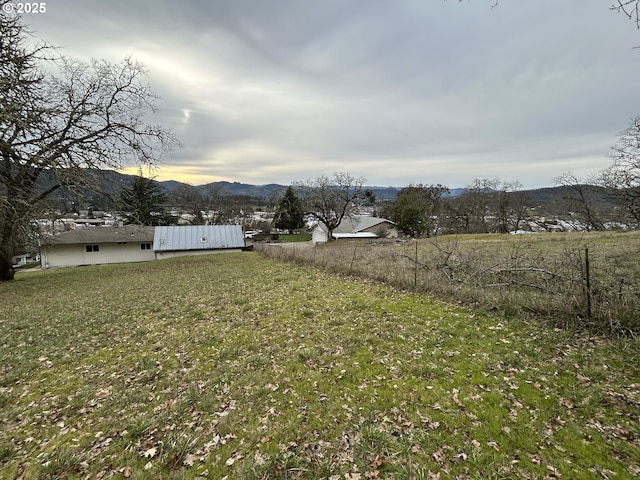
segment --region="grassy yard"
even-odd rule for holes
[[[640,344],[637,339],[611,340],[596,336],[578,336],[515,319],[504,320],[355,278],[329,274],[311,266],[279,263],[252,252],[173,259],[141,264],[94,267],[19,274],[15,282],[0,284],[0,478],[97,478],[360,479],[637,478],[640,474]]]

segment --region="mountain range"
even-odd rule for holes
[[[247,200],[257,204],[270,201],[283,192],[289,186],[274,183],[259,185],[225,181],[219,181],[196,186],[197,190],[203,193],[214,190],[221,194],[236,197],[243,197]],[[113,194],[131,185],[136,176],[109,170],[107,171],[87,171],[88,175],[93,176],[102,193]],[[571,187],[565,186],[548,187],[523,191],[529,200],[530,206],[540,206],[547,205],[555,199],[572,196]],[[392,202],[403,187],[384,186],[367,186],[366,188],[372,191],[378,201],[388,200]],[[177,188],[191,186],[192,185],[174,180],[154,181],[168,194]],[[589,186],[590,195],[605,198],[609,196],[603,188],[595,186]],[[454,197],[464,193],[465,188],[450,188],[450,196]],[[100,203],[96,197],[101,195],[93,193],[86,196],[90,203],[96,204]],[[47,188],[53,180],[45,178],[39,181],[41,188]],[[68,194],[63,188],[55,196],[63,198]]]

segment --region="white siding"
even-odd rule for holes
[[[43,268],[65,267],[70,266],[121,263],[150,261],[155,260],[155,254],[152,249],[143,250],[140,243],[152,243],[150,242],[131,242],[121,244],[113,243],[99,244],[99,251],[95,252],[87,252],[85,244],[65,245],[51,245],[43,247],[41,257],[41,264]]]

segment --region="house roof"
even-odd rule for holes
[[[94,244],[137,242],[152,242],[154,238],[154,227],[135,225],[128,225],[116,227],[111,226],[85,227],[51,236],[44,239],[42,243],[46,245]]]
[[[333,237],[337,239],[344,238],[376,238],[379,236],[372,232],[356,232],[354,233],[333,233]]]
[[[178,251],[241,248],[245,247],[245,243],[241,226],[237,225],[196,225],[194,226],[160,226],[156,227],[153,247],[154,251]]]
[[[367,216],[363,216],[345,217],[337,228],[334,230],[333,235],[340,234],[351,234],[358,233],[381,224],[396,225],[388,219],[377,217]],[[320,222],[317,226],[323,230],[321,231],[327,232],[326,226]]]

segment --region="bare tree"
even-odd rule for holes
[[[206,223],[203,213],[209,210],[208,200],[205,195],[202,194],[197,187],[187,184],[179,185],[171,191],[170,198],[173,206],[181,208],[186,213],[192,217],[190,221],[191,225],[203,225]]]
[[[488,218],[492,212],[493,195],[498,189],[500,182],[498,178],[492,179],[485,178],[481,179],[474,179],[472,183],[465,187],[465,191],[461,196],[461,201],[466,207],[468,212],[471,232],[480,233],[489,233],[492,229]]]
[[[592,181],[581,179],[571,172],[568,172],[563,174],[555,180],[556,185],[566,187],[566,193],[563,198],[563,206],[568,210],[572,211],[584,225],[587,230],[603,230],[604,226],[598,213],[597,203],[598,199],[594,192],[594,186]]]
[[[494,229],[501,233],[506,233],[514,230],[518,230],[526,218],[527,214],[527,207],[528,199],[525,193],[522,192],[522,184],[517,181],[504,181],[498,184],[498,187],[493,194],[493,211],[496,218]]]
[[[619,139],[613,147],[610,155],[612,159],[612,165],[606,169],[599,175],[603,185],[611,190],[612,194],[617,198],[625,210],[634,220],[637,226],[640,227],[640,117],[635,117],[630,122],[629,126],[618,135]]]
[[[115,65],[98,59],[85,63],[57,56],[54,50],[44,45],[29,47],[26,41],[28,33],[18,17],[7,14],[2,7],[8,2],[0,0],[0,281],[13,279],[12,257],[19,238],[30,226],[33,209],[52,193],[62,187],[87,186],[90,181],[85,173],[86,169],[117,169],[130,163],[153,164],[161,154],[177,146],[178,142],[169,130],[144,122],[148,113],[155,112],[155,94],[142,81],[145,71],[141,64],[128,58]],[[41,66],[46,54],[49,67],[58,67],[57,77],[47,73]],[[40,179],[46,175],[54,180],[44,188]]]
[[[355,178],[351,174],[342,172],[335,172],[332,178],[322,175],[315,179],[304,182],[298,182],[293,184],[302,203],[306,214],[313,217],[328,228],[328,240],[332,239],[333,231],[340,225],[344,218],[354,214],[358,203],[372,197],[371,193],[363,190],[365,179],[361,177]]]

